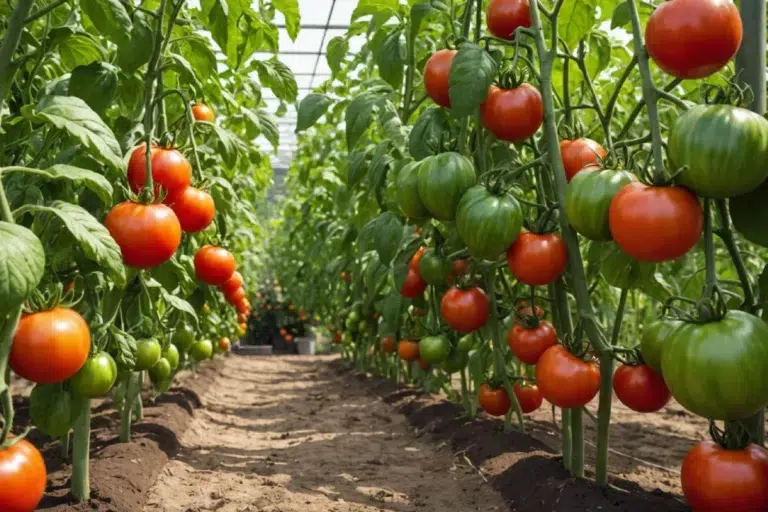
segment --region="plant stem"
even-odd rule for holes
[[[56,1],[36,11],[24,20],[24,24],[28,24],[33,22],[51,12],[60,6],[69,2],[69,0],[56,0]]]
[[[2,113],[4,104],[10,88],[15,70],[11,66],[11,61],[20,41],[26,20],[34,4],[34,0],[19,0],[13,12],[8,20],[8,28],[0,46],[0,121],[2,121]]]
[[[472,419],[474,418],[474,408],[472,405],[471,396],[470,398],[467,382],[466,368],[462,368],[460,372],[461,386],[462,401],[465,411],[467,418]]]
[[[733,234],[730,216],[724,199],[715,200],[715,204],[719,214],[721,229],[716,232],[723,242],[729,254],[736,269],[744,294],[744,303],[743,308],[746,312],[754,314],[756,310],[756,303],[748,271],[747,270],[735,238]]]
[[[90,496],[89,469],[90,433],[91,403],[91,398],[80,397],[80,411],[73,427],[73,443],[72,466],[71,489],[72,493],[78,502],[87,501]]]
[[[570,471],[572,464],[572,441],[571,418],[571,409],[561,409],[561,425],[562,447],[563,463],[566,469]]]
[[[709,300],[712,298],[717,282],[715,255],[712,222],[711,199],[705,197],[704,202],[704,216],[705,268],[705,287],[703,299]]]
[[[139,372],[137,380],[136,403],[136,421],[140,421],[144,419],[143,409],[142,392],[144,385],[146,371],[141,371],[143,372]]]
[[[68,431],[60,440],[61,455],[64,460],[69,460],[70,443],[71,437],[71,431]]]
[[[740,86],[749,86],[752,93],[752,100],[746,107],[762,116],[766,110],[766,55],[765,47],[766,37],[766,0],[742,0],[739,4],[743,29],[743,40],[736,58],[736,78]]]
[[[121,414],[120,441],[126,443],[131,441],[131,432],[132,412],[135,389],[135,376],[132,371],[127,378],[125,397]]]
[[[571,430],[572,445],[571,464],[570,470],[572,475],[578,478],[584,478],[584,445],[583,416],[582,409],[579,407],[570,410]]]

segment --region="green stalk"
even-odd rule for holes
[[[742,0],[739,4],[743,29],[743,40],[736,58],[736,79],[741,86],[749,86],[752,93],[752,101],[746,107],[762,116],[766,110],[766,55],[765,47],[766,37],[766,0]]]
[[[472,405],[472,401],[469,392],[467,381],[466,368],[462,368],[460,372],[461,386],[462,401],[463,405],[467,418],[473,419],[475,415],[474,412],[474,408]]]
[[[140,421],[144,419],[143,409],[142,392],[144,385],[145,376],[146,372],[143,371],[138,373],[136,396],[136,410],[135,408],[136,416],[136,421]]]
[[[581,406],[570,410],[570,418],[572,443],[571,464],[570,470],[572,475],[578,478],[584,478],[584,448],[583,415]]]
[[[126,389],[126,393],[121,414],[120,441],[126,443],[131,441],[131,433],[132,413],[135,390],[135,384],[136,380],[133,372],[131,372],[127,378]]]
[[[72,493],[78,502],[87,501],[90,497],[89,468],[90,430],[91,404],[91,398],[80,397],[80,410],[73,429],[73,445],[72,466],[71,489]]]
[[[61,455],[64,460],[69,460],[70,443],[71,437],[71,431],[68,431],[60,440]]]
[[[11,68],[12,59],[20,41],[26,20],[34,4],[34,0],[19,0],[15,8],[8,21],[8,28],[0,46],[0,121],[2,121],[2,112],[5,101],[10,89],[15,70]]]
[[[572,466],[572,441],[571,418],[571,409],[561,409],[561,424],[562,446],[563,463],[566,469],[570,470]]]

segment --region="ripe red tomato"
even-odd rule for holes
[[[585,138],[581,138],[573,140],[564,140],[560,142],[561,157],[565,171],[567,183],[574,177],[579,171],[586,170],[596,170],[600,168],[600,160],[606,158],[607,152],[600,144],[591,139]]]
[[[417,271],[409,268],[405,281],[401,289],[401,294],[408,298],[414,298],[422,295],[428,285],[421,277]]]
[[[420,358],[419,358],[417,362],[419,366],[423,371],[427,371],[430,367],[430,364],[426,361]]]
[[[530,413],[538,409],[543,404],[543,398],[537,386],[528,384],[521,386],[520,382],[516,382],[513,387],[513,391],[519,402],[523,413]]]
[[[646,262],[658,262],[674,260],[685,254],[699,241],[703,228],[703,212],[697,197],[685,188],[674,186],[650,187],[639,182],[634,182],[625,186],[614,196],[609,209],[609,222],[611,233],[615,241],[624,252],[638,260]]]
[[[251,309],[251,305],[249,301],[245,298],[244,297],[241,301],[234,305],[239,313],[248,314],[250,313]]]
[[[424,82],[427,93],[434,102],[443,107],[450,108],[449,85],[450,68],[457,50],[442,49],[436,52],[429,58],[425,66],[424,73]]]
[[[663,378],[647,365],[630,365],[622,364],[613,375],[613,385],[616,395],[622,403],[631,409],[638,412],[654,412],[659,410],[669,402],[671,394]]]
[[[351,276],[349,273],[341,271],[340,276],[344,281],[349,282],[351,281]]]
[[[593,399],[600,389],[600,374],[598,365],[593,362],[586,362],[576,357],[560,344],[546,350],[536,363],[536,383],[543,397],[556,406],[563,408],[570,408],[583,406]]]
[[[230,349],[231,343],[229,339],[225,337],[219,340],[218,343],[219,350],[222,352],[226,352]]]
[[[390,354],[395,352],[395,339],[392,337],[385,337],[380,340],[380,350],[384,353]]]
[[[414,254],[409,261],[408,265],[410,270],[411,269],[415,271],[419,270],[420,263],[423,256],[426,251],[426,247],[420,247]]]
[[[452,286],[442,297],[440,310],[442,318],[454,329],[462,333],[468,333],[480,328],[487,322],[490,308],[488,298],[485,292],[477,287],[464,290]]]
[[[650,56],[662,70],[678,78],[689,79],[703,78],[712,75],[724,67],[737,52],[742,42],[743,28],[738,9],[731,0],[671,0],[658,6],[648,20],[645,34],[647,51]]]
[[[86,322],[77,312],[71,309],[59,307],[51,310],[25,315],[21,319],[14,334],[9,362],[12,370],[20,376],[35,383],[48,384],[61,382],[68,379],[77,373],[85,363],[89,356],[91,345],[90,331]]]
[[[534,286],[539,285],[546,285],[556,280],[565,271],[567,262],[567,252],[565,244],[560,236],[556,234],[538,234],[525,231],[520,234],[507,252],[507,262],[510,269],[517,279],[522,283]]]
[[[215,117],[212,109],[208,106],[202,103],[197,103],[191,107],[192,113],[196,121],[204,121],[213,122]]]
[[[465,274],[468,268],[469,263],[469,259],[460,259],[452,262],[452,274],[455,276],[459,276]]]
[[[246,298],[246,293],[245,289],[241,287],[233,292],[224,292],[225,300],[232,305],[237,305],[241,301]]]
[[[497,388],[493,389],[484,383],[480,388],[478,397],[481,408],[489,414],[495,416],[504,416],[509,410],[511,406],[511,402],[509,396],[504,388]]]
[[[531,21],[529,0],[491,0],[486,10],[487,25],[490,32],[497,37],[508,40],[513,40],[515,30],[519,27],[531,27]]]
[[[119,247],[125,264],[132,267],[145,269],[156,267],[169,260],[176,251],[181,241],[181,227],[173,210],[163,204],[143,204],[130,201],[125,201],[112,208],[105,219],[104,224]]]
[[[215,285],[221,285],[231,278],[235,271],[236,263],[233,255],[227,250],[223,248],[210,245],[205,245],[196,252],[194,259],[194,265],[197,278],[208,284]]]
[[[683,461],[681,469],[681,480],[683,492],[689,504],[694,511],[713,511],[746,512],[768,510],[768,450],[753,443],[742,450],[727,450],[709,439],[698,443],[689,451]]]
[[[516,322],[509,331],[508,336],[508,344],[511,350],[519,360],[527,364],[536,364],[541,355],[549,348],[557,344],[557,336],[554,328],[551,323],[545,320],[540,320],[537,327],[529,329]]]
[[[419,359],[419,345],[417,341],[409,340],[400,340],[397,347],[398,356],[403,360],[411,362]]]
[[[482,120],[485,127],[498,139],[510,142],[521,142],[535,134],[542,124],[544,112],[542,97],[539,91],[530,84],[524,83],[513,89],[500,89],[492,85],[485,101],[481,105]]]
[[[342,332],[340,331],[336,331],[334,338],[334,343],[337,344],[341,344],[343,339]]]
[[[235,271],[229,279],[219,287],[224,294],[231,293],[243,287],[244,281],[241,274],[239,272]]]
[[[155,195],[159,195],[162,187],[167,193],[164,202],[169,203],[173,201],[175,197],[190,185],[192,173],[191,165],[184,155],[175,149],[169,149],[153,146],[150,151],[151,157],[152,176],[155,184]],[[129,160],[127,171],[127,179],[132,190],[137,193],[143,188],[146,182],[146,143],[135,148]]]
[[[4,512],[30,512],[35,510],[45,491],[47,474],[43,457],[34,445],[25,439],[22,439],[9,448],[0,450],[0,509]]]
[[[210,225],[215,215],[215,204],[211,195],[204,191],[189,186],[174,197],[171,206],[177,216],[183,231],[189,233],[194,233],[202,231]]]

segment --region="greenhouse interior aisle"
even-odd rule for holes
[[[335,356],[309,357],[229,358],[218,380],[202,399],[206,407],[197,411],[194,420],[181,440],[182,448],[178,456],[168,463],[150,492],[145,511],[300,512],[337,512],[482,510],[488,512],[504,510],[502,499],[460,455],[454,456],[449,447],[421,441],[402,415],[394,414],[390,406],[357,386],[352,378],[337,372],[328,364]]]

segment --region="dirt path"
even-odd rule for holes
[[[328,365],[332,356],[298,357],[262,358],[232,357],[214,386],[202,397],[205,409],[198,410],[192,424],[181,440],[182,447],[178,456],[168,463],[149,494],[145,512],[165,511],[280,512],[467,511],[480,510],[487,512],[506,510],[502,499],[464,459],[453,455],[449,447],[421,441],[415,436],[406,419],[380,400],[358,389],[350,379],[337,376]]]

